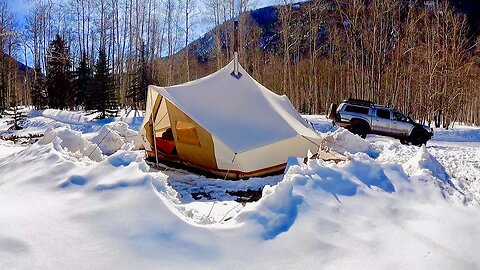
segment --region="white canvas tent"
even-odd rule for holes
[[[278,96],[257,82],[239,65],[240,76],[233,76],[234,61],[215,73],[203,78],[183,84],[169,87],[149,86],[145,117],[139,133],[143,140],[143,145],[149,156],[182,163],[189,166],[224,177],[233,178],[243,178],[268,174],[283,170],[289,156],[305,157],[308,150],[317,154],[321,138],[305,120],[300,116],[286,96]],[[165,148],[165,142],[171,146]]]

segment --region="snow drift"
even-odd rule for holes
[[[67,154],[72,157],[81,158],[88,158],[95,161],[99,161],[103,160],[103,156],[100,150],[97,146],[81,136],[81,133],[70,129],[65,127],[61,128],[53,129],[47,129],[44,136],[38,143],[40,145],[46,145],[51,144],[56,150]]]
[[[50,118],[59,122],[69,123],[73,123],[77,124],[80,123],[84,123],[90,121],[91,119],[83,114],[83,113],[78,112],[61,110],[53,109],[46,109],[42,111],[40,111],[40,115],[47,118]]]
[[[132,143],[138,148],[140,147],[141,143],[137,135],[137,132],[130,129],[127,123],[120,121],[104,125],[96,134],[91,140],[94,143],[99,146],[103,154],[108,155],[112,154],[121,148],[124,144],[128,143]]]
[[[428,152],[428,151],[424,144],[418,151],[415,156],[411,158],[408,162],[404,164],[405,170],[411,174],[419,174],[423,172],[426,172],[436,178],[444,182],[448,182],[449,176],[444,167],[439,161]]]
[[[371,143],[354,134],[343,128],[338,128],[335,132],[329,133],[324,137],[322,141],[321,148],[327,150],[332,150],[339,153],[343,154],[346,152],[353,154],[362,152],[367,154],[372,157],[378,156],[378,151],[375,150],[371,144]]]
[[[85,139],[80,133],[64,128],[48,131],[41,141],[18,153],[0,159],[0,269],[62,269],[69,268],[100,269],[193,269],[262,269],[266,268],[317,269],[319,265],[327,269],[350,269],[354,268],[377,269],[477,269],[480,265],[477,251],[480,246],[480,234],[478,208],[452,203],[448,196],[464,196],[453,189],[445,193],[446,185],[430,184],[453,178],[441,173],[446,171],[441,162],[431,154],[435,149],[418,148],[411,146],[389,145],[388,159],[384,155],[375,160],[362,152],[369,152],[373,147],[362,143],[363,150],[349,156],[349,162],[337,164],[314,160],[290,168],[281,181],[270,180],[258,202],[235,206],[239,211],[233,218],[216,224],[204,225],[209,216],[197,217],[179,198],[179,194],[168,183],[168,176],[162,172],[151,172],[143,159],[143,154],[127,143],[110,156],[105,156],[95,144]],[[226,201],[220,200],[213,202],[202,202],[209,210],[215,207],[225,207]],[[218,180],[209,182],[215,185],[229,187],[233,183]],[[405,163],[397,156],[401,153],[407,153],[400,157],[410,161]]]

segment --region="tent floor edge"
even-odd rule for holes
[[[270,167],[248,172],[239,171],[231,170],[224,170],[216,168],[208,168],[180,160],[179,158],[173,159],[170,157],[166,157],[162,155],[159,155],[159,160],[164,166],[187,171],[193,173],[207,177],[212,178],[218,178],[230,180],[243,180],[248,179],[254,177],[263,177],[282,174],[286,166],[286,163],[280,164]],[[147,159],[148,161],[155,162],[155,156],[153,151],[147,151],[148,156]]]

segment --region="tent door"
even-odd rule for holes
[[[157,145],[157,150],[161,155],[166,156],[174,156],[178,155],[177,153],[176,146],[171,126],[164,131],[163,132],[160,137],[155,136],[156,147]]]

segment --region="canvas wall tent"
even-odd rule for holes
[[[223,177],[231,179],[245,178],[264,175],[283,170],[289,156],[305,157],[308,150],[317,154],[321,139],[311,126],[300,116],[286,96],[278,96],[257,82],[239,65],[240,76],[233,76],[234,64],[233,61],[224,68],[206,77],[187,83],[170,87],[149,86],[145,117],[139,135],[142,139],[144,147],[150,157],[156,157],[155,151],[159,159],[177,162]]]

